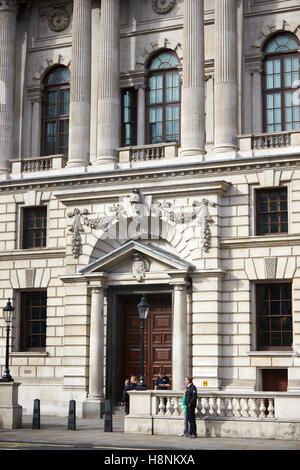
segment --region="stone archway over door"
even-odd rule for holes
[[[170,293],[163,293],[157,294],[153,293],[146,296],[151,308],[145,326],[145,369],[146,381],[150,389],[154,389],[156,380],[158,376],[160,368],[162,365],[172,384],[172,297]],[[121,384],[124,384],[124,378],[133,375],[139,376],[140,368],[140,321],[138,317],[137,304],[139,303],[141,296],[135,295],[129,295],[125,296],[121,296],[121,301],[123,333],[122,337],[123,341],[121,350],[122,352]]]

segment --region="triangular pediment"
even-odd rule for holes
[[[163,271],[179,270],[188,272],[194,268],[191,264],[175,255],[153,244],[142,243],[139,241],[131,240],[121,246],[84,267],[79,270],[79,273],[85,275],[100,272],[124,271],[124,267],[129,260],[131,260],[131,264],[135,258],[138,264],[139,259],[148,260],[159,265]]]

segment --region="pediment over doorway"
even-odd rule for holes
[[[98,272],[115,273],[132,273],[135,278],[139,281],[143,279],[146,273],[151,272],[155,272],[159,273],[173,271],[188,272],[194,269],[193,265],[182,259],[170,252],[150,243],[143,243],[139,241],[131,240],[95,261],[80,269],[79,273],[83,275],[94,274]]]

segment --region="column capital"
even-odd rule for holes
[[[190,285],[188,278],[189,273],[185,271],[169,271],[168,274],[171,278],[169,282],[170,285],[172,285],[174,290],[186,290]]]
[[[103,291],[108,287],[104,284],[106,283],[102,283],[99,285],[91,285],[89,286],[91,290],[91,293],[94,294],[98,294],[103,293]]]

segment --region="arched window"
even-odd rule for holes
[[[147,105],[147,140],[149,144],[168,142],[178,142],[180,134],[180,107],[181,93],[180,80],[178,68],[179,64],[179,59],[173,51],[166,50],[154,56],[148,66]]]
[[[299,99],[298,93],[294,93],[299,85],[299,54],[298,52],[299,44],[298,40],[293,34],[283,33],[275,36],[270,39],[265,46],[264,51],[265,55],[264,64],[263,83],[264,117],[264,132],[276,132],[300,128]]]
[[[68,155],[69,127],[70,84],[70,72],[66,67],[61,66],[50,69],[46,75],[43,82],[44,87],[42,111],[42,155],[46,155],[61,154]]]

